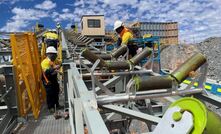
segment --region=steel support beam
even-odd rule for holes
[[[84,120],[86,124],[86,128],[87,127],[90,134],[108,134],[109,132],[98,110],[97,109],[97,105],[95,97],[95,93],[91,91],[88,91],[88,90],[78,71],[77,67],[76,69],[76,64],[72,63],[70,63],[70,68],[68,71],[68,76],[69,80],[68,84],[69,88],[68,87],[68,92],[74,93],[73,97],[78,98],[79,98],[82,104],[82,109]],[[71,99],[73,98],[68,98]],[[72,116],[74,115],[69,115]],[[95,122],[96,120],[96,124]],[[77,127],[76,129],[78,129]]]
[[[101,107],[110,111],[125,115],[130,117],[133,118],[146,122],[156,124],[158,124],[161,119],[161,118],[150,115],[140,112],[132,110],[118,106],[114,105],[102,105]]]
[[[208,93],[207,95],[205,94],[196,94],[193,96],[199,99],[210,103],[218,107],[221,107],[221,98],[215,95]]]

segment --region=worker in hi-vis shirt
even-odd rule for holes
[[[122,21],[117,20],[114,24],[114,30],[118,33],[119,37],[117,42],[117,46],[123,45],[127,45],[128,49],[129,49],[129,53],[130,57],[132,57],[136,55],[137,47],[137,46],[130,43],[130,40],[134,38],[133,37],[132,31],[125,27]]]
[[[43,84],[46,90],[46,95],[48,110],[49,108],[50,113],[54,113],[55,112],[55,108],[59,108],[60,107],[59,102],[59,91],[60,93],[59,85],[57,77],[57,75],[61,66],[61,64],[57,62],[56,64],[57,52],[57,50],[53,47],[51,46],[46,49],[46,53],[47,57],[42,61],[41,65],[43,73],[43,77],[42,78]]]

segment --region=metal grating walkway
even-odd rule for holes
[[[64,118],[62,118],[55,120],[54,116],[48,113],[50,112],[47,109],[46,105],[44,105],[41,112],[39,119],[36,121],[33,119],[28,119],[27,123],[26,123],[21,127],[17,133],[18,134],[71,134],[71,129],[69,124],[69,120],[64,120]],[[62,99],[61,95],[60,98]]]

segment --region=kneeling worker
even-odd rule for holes
[[[55,109],[53,108],[58,108],[60,107],[59,102],[59,86],[58,82],[57,75],[61,66],[62,65],[56,65],[55,63],[57,56],[57,50],[53,47],[51,46],[46,49],[46,53],[47,57],[42,61],[41,65],[43,72],[43,76],[42,78],[43,84],[46,90],[46,94],[47,104],[48,108],[51,113],[54,113]]]

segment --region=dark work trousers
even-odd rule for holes
[[[127,46],[129,50],[129,55],[131,55],[133,57],[138,53],[136,52],[138,48],[138,47],[139,46],[135,45],[128,44]]]
[[[44,86],[46,90],[46,96],[48,109],[55,108],[55,106],[58,107],[59,105],[59,84],[56,82],[52,83],[50,83],[46,85],[45,83]]]

